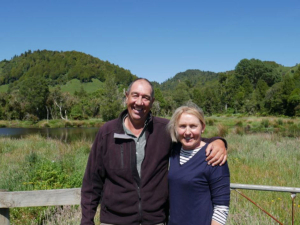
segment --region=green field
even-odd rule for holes
[[[104,83],[103,83],[97,79],[92,79],[92,82],[85,83],[81,83],[78,79],[73,79],[69,81],[64,85],[57,85],[53,87],[52,86],[49,88],[51,92],[54,88],[59,86],[61,88],[62,92],[69,92],[70,94],[74,94],[76,90],[78,92],[82,87],[87,93],[91,93],[96,91],[104,86]]]
[[[207,137],[219,135],[225,137],[228,143],[228,159],[231,175],[231,182],[236,183],[294,187],[300,187],[300,153],[299,149],[300,141],[298,133],[300,129],[300,119],[270,117],[266,118],[245,117],[208,117],[207,122],[207,128],[204,134]],[[12,191],[32,190],[62,188],[80,187],[91,143],[87,140],[79,140],[70,144],[54,140],[46,140],[39,136],[33,136],[18,140],[12,140],[8,138],[0,138],[0,189],[6,189]],[[10,210],[12,225],[41,224],[41,220],[45,224],[79,224],[80,216],[80,207],[38,207],[34,208],[14,208]],[[234,191],[232,190],[230,212],[227,224],[245,225],[260,224],[267,225],[278,224],[252,204]],[[241,191],[274,216],[284,224],[291,224],[291,200],[290,193],[285,193],[254,191],[245,191]],[[300,199],[298,195],[295,200],[295,224],[300,224]]]

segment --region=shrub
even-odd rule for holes
[[[34,123],[37,123],[39,120],[40,119],[36,116],[32,114],[26,114],[26,115],[23,119],[23,120],[30,121]]]
[[[241,121],[237,121],[239,122],[236,122],[235,126],[242,127],[243,126],[243,122]]]
[[[6,126],[6,124],[2,123],[0,123],[0,128],[5,128]]]
[[[282,126],[283,124],[283,120],[281,119],[277,119],[277,121],[276,121],[278,125]]]
[[[265,128],[268,128],[270,124],[269,120],[267,119],[263,119],[261,122],[261,126]]]
[[[237,126],[235,129],[235,134],[242,135],[244,135],[245,131],[241,126]]]
[[[208,119],[207,118],[206,123],[208,126],[213,126],[214,124],[214,120],[212,119]]]
[[[72,127],[73,126],[72,122],[69,121],[65,121],[65,127]]]

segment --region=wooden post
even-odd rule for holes
[[[0,208],[0,224],[3,225],[9,225],[10,223],[9,208]],[[7,192],[7,190],[0,189],[0,192]],[[0,200],[1,202],[1,198]]]

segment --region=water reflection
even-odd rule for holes
[[[0,138],[2,137],[21,138],[25,137],[29,135],[39,134],[44,137],[47,138],[57,139],[62,141],[65,142],[70,142],[76,140],[83,139],[92,140],[94,139],[99,128],[100,127],[93,127],[89,128],[0,128]]]

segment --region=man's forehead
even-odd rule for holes
[[[130,92],[131,93],[136,93],[148,95],[151,95],[152,88],[146,81],[140,80],[135,82],[134,82],[131,87]]]

